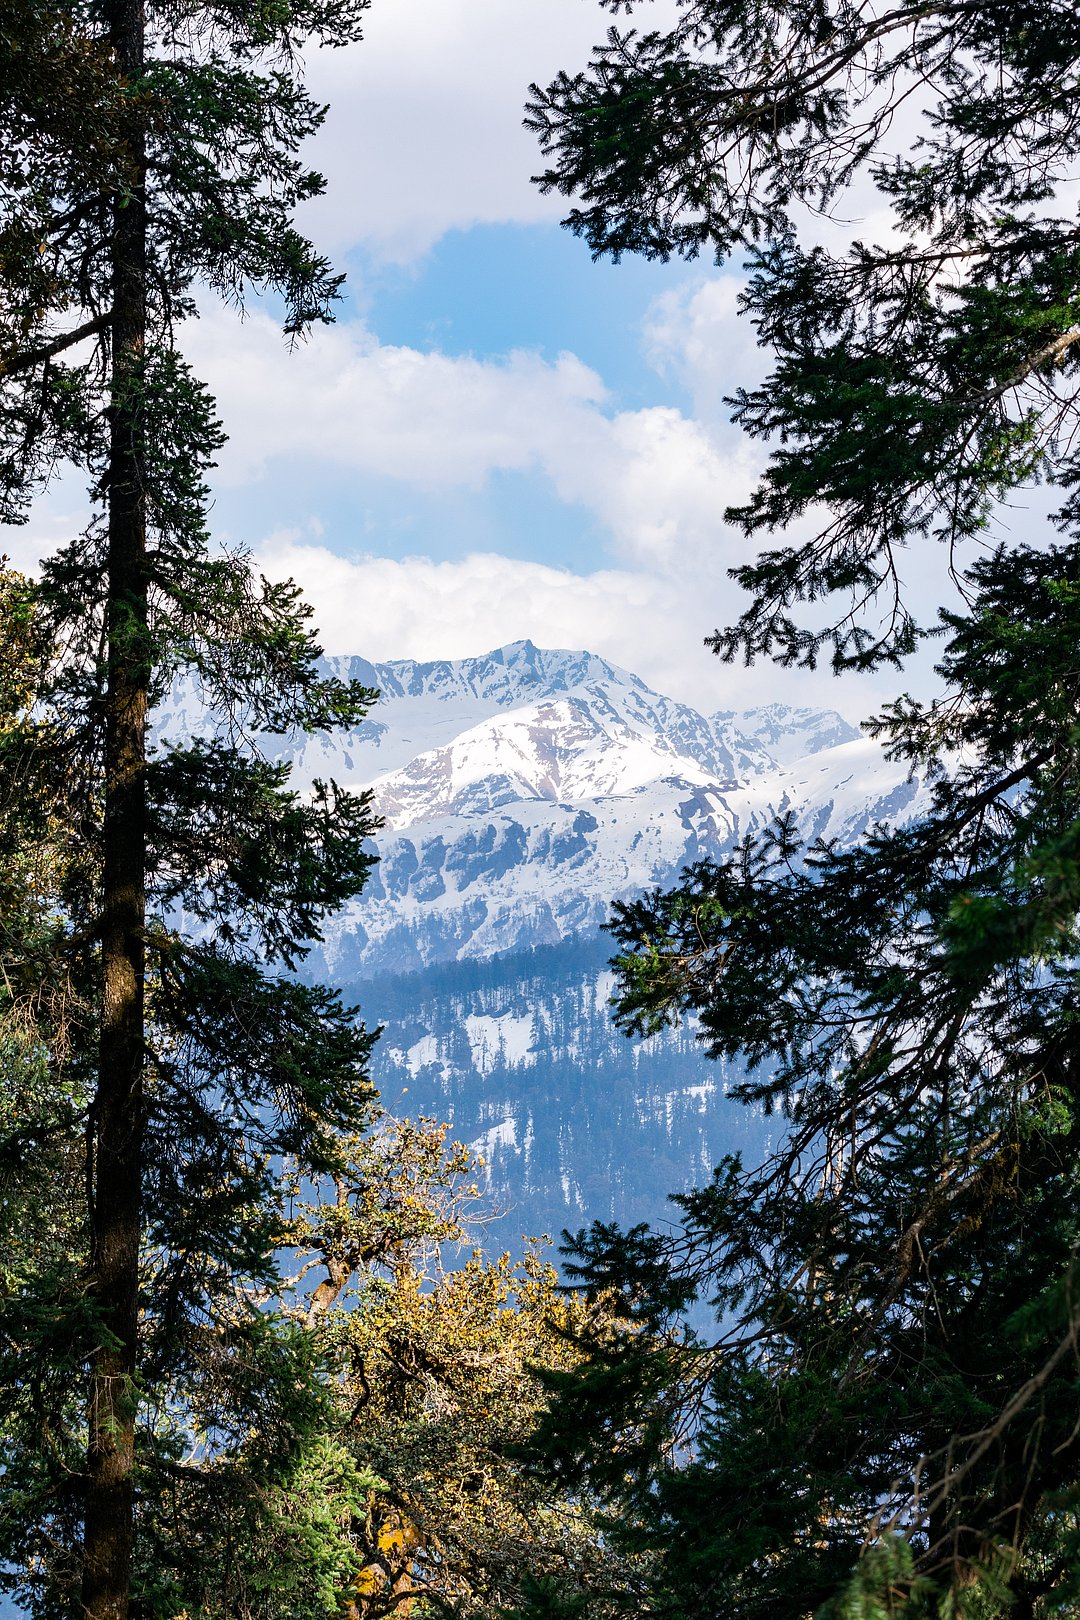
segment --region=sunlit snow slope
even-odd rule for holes
[[[364,894],[328,925],[310,969],[343,985],[386,1030],[377,1050],[377,1077],[388,1107],[445,1118],[486,1157],[493,1195],[511,1212],[487,1242],[509,1243],[521,1232],[554,1231],[594,1218],[639,1219],[663,1214],[665,1193],[701,1181],[726,1150],[756,1152],[772,1126],[726,1099],[727,1074],[704,1058],[690,1028],[632,1044],[612,1029],[607,941],[599,932],[612,900],[674,881],[687,861],[720,854],[782,812],[792,812],[805,836],[854,841],[877,821],[899,821],[917,811],[922,789],[837,714],[778,706],[706,716],[653,692],[638,677],[588,653],[543,650],[519,641],[482,657],[440,662],[332,660],[333,670],[382,691],[371,718],[355,735],[279,744],[301,788],[318,778],[373,788],[387,827],[378,840],[380,862]],[[178,692],[158,720],[173,737],[205,728],[196,696]]]
[[[689,860],[720,853],[782,811],[793,810],[807,835],[854,840],[875,820],[899,818],[915,803],[919,787],[882,758],[880,750],[834,713],[780,708],[706,716],[652,692],[637,677],[589,654],[541,650],[524,641],[475,659],[427,664],[338,660],[334,667],[382,689],[373,729],[335,746],[309,744],[295,759],[301,780],[330,775],[341,783],[372,785],[387,826],[379,842],[381,864],[369,890],[327,929],[324,966],[339,979],[420,970],[434,963],[485,957],[591,934],[605,921],[612,899],[671,881]]]

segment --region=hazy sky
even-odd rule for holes
[[[268,309],[252,308],[246,320],[210,307],[185,340],[191,357],[216,394],[231,438],[215,480],[215,533],[250,546],[268,571],[295,575],[313,603],[328,651],[428,658],[479,653],[519,636],[550,646],[586,647],[634,669],[659,688],[709,709],[772,700],[829,702],[858,718],[896,678],[878,684],[724,667],[702,648],[702,637],[738,610],[726,570],[746,549],[721,518],[724,506],[748,492],[761,453],[731,427],[722,396],[763,368],[747,323],[736,318],[737,275],[707,265],[592,264],[586,246],[557,226],[565,206],[529,184],[540,156],[520,120],[529,82],[580,64],[611,19],[591,0],[374,0],[363,44],[313,57],[308,81],[332,109],[310,157],[329,179],[328,195],[305,209],[300,223],[349,272],[349,291],[338,322],[290,354]],[[25,545],[48,541],[71,528],[79,491],[59,489],[42,508]]]

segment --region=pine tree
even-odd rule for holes
[[[899,699],[870,725],[896,759],[917,767],[933,788],[910,825],[875,829],[856,849],[803,845],[791,820],[684,875],[677,889],[616,908],[620,1021],[634,1034],[693,1012],[709,1050],[747,1065],[738,1096],[784,1120],[782,1143],[762,1166],[727,1160],[710,1185],[679,1200],[678,1232],[595,1228],[574,1243],[576,1273],[595,1294],[621,1297],[628,1335],[584,1337],[585,1372],[561,1375],[541,1448],[565,1485],[588,1480],[619,1508],[619,1535],[659,1557],[651,1608],[696,1617],[1066,1614],[1077,1606],[1077,1128],[1078,705],[1076,356],[1080,283],[1076,228],[1063,205],[1080,144],[1076,114],[1080,37],[1073,9],[1050,4],[784,5],[697,0],[666,31],[613,30],[586,70],[535,90],[530,116],[552,162],[540,182],[577,200],[567,222],[598,253],[746,255],[745,309],[775,360],[766,382],[731,399],[736,419],[774,448],[758,491],[729,517],[749,539],[815,520],[810,539],[783,541],[732,572],[750,596],[739,622],[709,639],[717,653],[811,667],[826,652],[837,670],[899,665],[924,639],[902,588],[901,548],[947,543],[960,592],[928,630],[946,638],[938,700]],[[802,245],[807,209],[847,209],[854,180],[871,181],[894,216],[889,244]],[[1042,480],[1065,492],[1042,543],[986,543],[1006,495]],[[895,151],[901,108],[924,115],[922,139]]]
[[[323,915],[359,889],[368,866],[369,803],[324,784],[302,799],[260,745],[267,735],[356,725],[373,694],[324,677],[296,590],[257,579],[245,557],[214,548],[206,528],[206,473],[223,438],[211,401],[183,361],[178,339],[203,287],[236,302],[251,285],[281,296],[291,338],[330,316],[340,280],[293,228],[293,208],[322,187],[296,155],[323,115],[296,77],[301,44],[355,39],[366,0],[260,6],[164,6],[117,0],[77,8],[29,3],[8,8],[0,35],[0,112],[6,123],[0,170],[2,514],[14,522],[60,460],[87,472],[97,513],[85,535],[45,562],[40,583],[15,606],[35,635],[32,705],[3,735],[7,850],[18,871],[35,828],[52,855],[39,927],[24,893],[13,900],[4,948],[9,1021],[26,1032],[28,1074],[5,1123],[6,1196],[42,1214],[53,1240],[35,1255],[14,1230],[3,1302],[6,1385],[2,1536],[8,1579],[39,1611],[118,1619],[130,1610],[177,1613],[197,1588],[201,1605],[254,1612],[237,1585],[260,1549],[227,1552],[231,1535],[290,1477],[325,1405],[317,1362],[305,1337],[253,1304],[253,1285],[271,1278],[283,1228],[273,1166],[285,1152],[312,1174],[336,1163],[339,1128],[356,1129],[368,1108],[367,1036],[335,996],[293,976]],[[206,738],[181,747],[153,734],[153,708],[178,680],[190,680],[207,708]],[[49,1000],[31,987],[46,960],[58,993]]]

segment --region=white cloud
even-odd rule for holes
[[[521,127],[529,83],[549,81],[559,69],[582,66],[592,45],[603,38],[610,20],[592,0],[378,0],[369,14],[360,46],[311,56],[308,79],[314,95],[331,105],[328,121],[312,146],[311,159],[328,178],[328,194],[305,213],[304,227],[335,254],[361,243],[385,259],[405,262],[421,255],[447,230],[491,222],[528,223],[559,218],[567,211],[564,200],[542,196],[529,179],[542,165],[536,140]]]
[[[743,285],[735,276],[721,275],[692,285],[671,289],[655,299],[647,312],[642,330],[648,359],[662,377],[675,377],[692,395],[695,414],[716,428],[730,421],[731,409],[723,400],[739,386],[753,387],[767,369],[770,359],[756,345],[754,328],[746,317],[739,314],[737,301]]]
[[[257,313],[242,323],[228,311],[216,310],[188,331],[187,348],[217,398],[232,437],[221,457],[219,481],[235,485],[251,482],[281,455],[402,482],[424,490],[478,489],[498,471],[539,472],[548,478],[559,499],[587,508],[610,531],[616,553],[627,559],[650,562],[724,550],[723,507],[746,494],[753,476],[755,452],[740,438],[721,450],[703,425],[666,406],[607,414],[603,381],[570,353],[550,362],[526,351],[490,361],[382,344],[357,322],[318,331],[308,344],[289,354],[269,318]]]
[[[395,560],[382,557],[345,558],[296,534],[271,536],[256,552],[257,564],[273,578],[295,577],[309,600],[326,650],[381,659],[412,657],[424,660],[477,655],[513,640],[529,638],[541,646],[591,650],[639,674],[656,689],[708,711],[752,706],[773,700],[838,707],[856,720],[878,704],[882,685],[848,678],[835,683],[827,672],[793,675],[765,663],[750,670],[721,664],[702,644],[719,620],[737,613],[737,595],[719,567],[705,576],[698,568],[661,573],[627,569],[598,570],[586,575],[488,553],[446,562],[417,557]]]
[[[722,521],[725,506],[746,496],[753,482],[755,458],[752,448],[741,442],[722,452],[702,424],[669,407],[654,407],[618,414],[586,447],[579,439],[563,442],[559,458],[548,469],[562,499],[577,500],[595,512],[612,532],[619,554],[627,559],[659,566],[720,555],[730,562],[733,534]]]
[[[557,195],[543,196],[529,178],[545,165],[536,138],[521,127],[529,83],[548,84],[558,71],[583,69],[593,46],[602,42],[613,19],[593,0],[375,0],[359,45],[310,55],[307,77],[312,93],[331,108],[326,123],[310,146],[309,159],[328,178],[328,193],[307,208],[302,227],[335,256],[360,245],[384,260],[404,264],[420,258],[446,231],[487,223],[532,223],[563,218],[571,203]],[[869,176],[862,174],[843,200],[843,213],[834,220],[806,209],[799,221],[806,241],[841,245],[855,233],[871,240],[891,234],[893,218]],[[901,146],[920,130],[919,103],[902,110],[893,130],[893,144]],[[637,26],[662,29],[678,10],[675,0],[654,0]]]
[[[289,353],[273,320],[257,312],[243,322],[220,308],[188,330],[185,346],[215,394],[231,435],[221,459],[221,476],[233,485],[251,480],[276,456],[310,457],[406,480],[425,488],[478,488],[492,471],[533,467],[568,416],[575,422],[604,420],[597,409],[606,392],[600,378],[571,354],[549,363],[525,351],[491,362],[381,343],[358,321],[317,329],[309,340]]]

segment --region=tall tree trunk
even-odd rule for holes
[[[127,1620],[134,1536],[134,1431],[143,1132],[145,853],[145,734],[148,682],[145,455],[142,427],[142,392],[145,362],[147,238],[142,141],[134,135],[132,192],[116,201],[113,212],[111,441],[108,474],[108,664],[105,708],[101,1038],[96,1100],[92,1225],[92,1282],[107,1331],[91,1366],[87,1494],[84,1533],[82,1607],[86,1620]],[[144,62],[144,0],[111,0],[106,15],[118,67],[125,79],[138,79]]]

